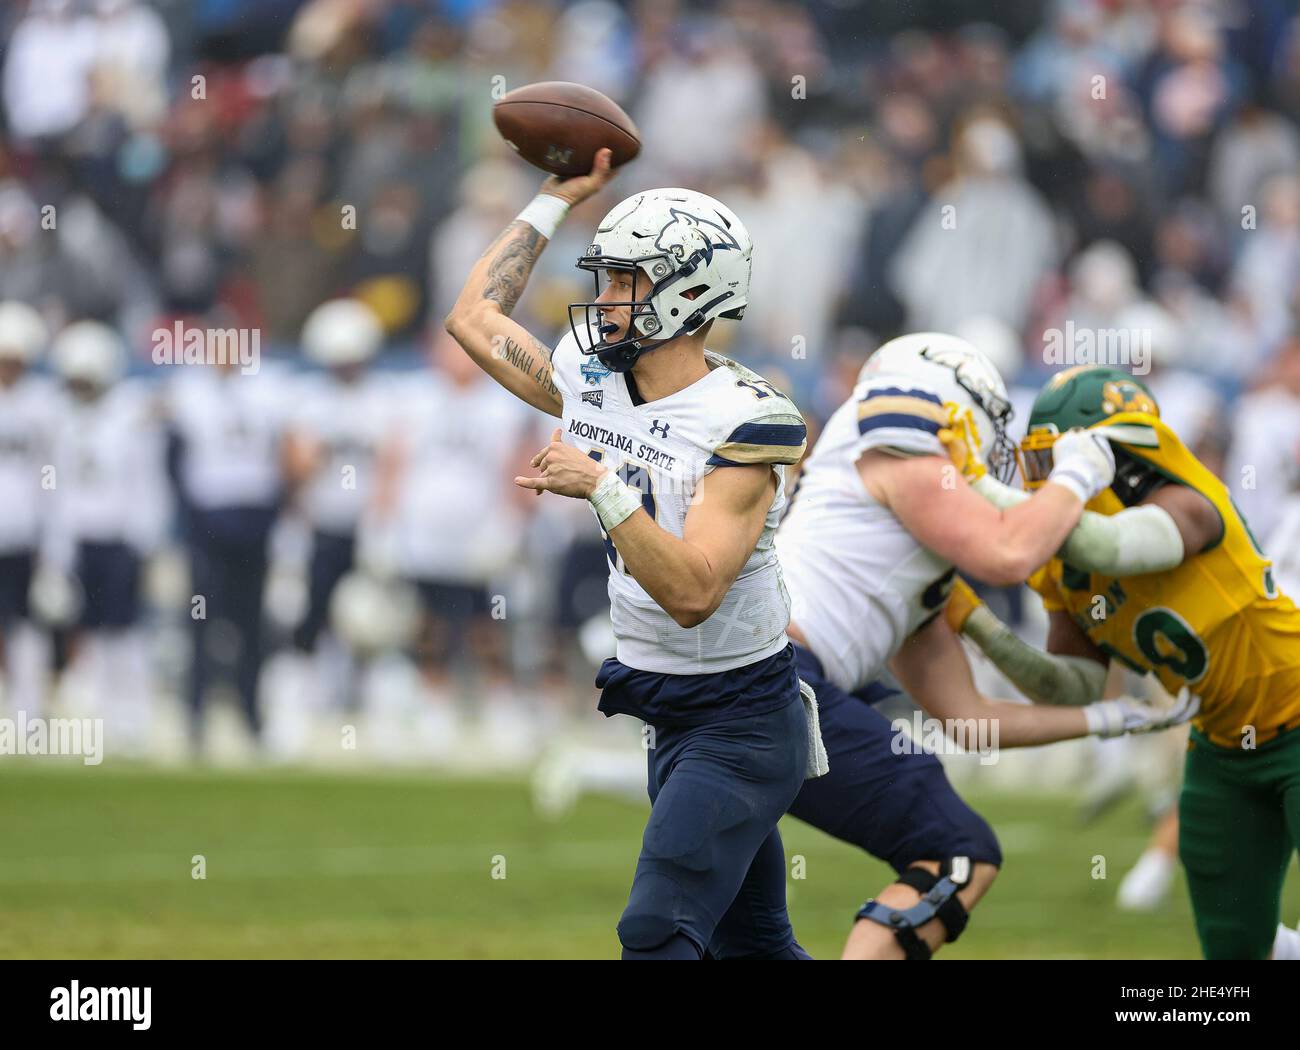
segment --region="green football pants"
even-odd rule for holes
[[[1281,891],[1291,855],[1300,845],[1300,729],[1286,732],[1252,750],[1219,748],[1193,729],[1185,762],[1185,778],[1180,800],[1179,853],[1186,872],[1199,940],[1206,959],[1263,959],[1269,956],[1279,919]]]

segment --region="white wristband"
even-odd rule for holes
[[[634,490],[624,482],[612,471],[608,471],[601,479],[589,499],[603,528],[607,533],[611,531],[642,507],[642,498],[640,493]]]
[[[552,239],[557,229],[569,211],[570,205],[560,197],[540,192],[515,219],[531,225],[548,240]]]

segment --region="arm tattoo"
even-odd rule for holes
[[[551,396],[560,397],[560,392],[554,382],[549,351],[535,339],[531,340],[535,354],[526,349],[512,339],[506,338],[499,353],[500,358],[533,379]]]
[[[530,224],[515,220],[498,240],[499,245],[493,255],[482,294],[483,298],[497,303],[504,315],[509,316],[521,294],[535,262],[545,243],[545,237]]]

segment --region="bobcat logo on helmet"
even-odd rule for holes
[[[659,251],[670,251],[678,261],[684,260],[694,242],[701,241],[700,248],[704,251],[703,260],[706,265],[711,262],[714,250],[739,250],[740,246],[735,237],[721,225],[672,207],[669,212],[673,219],[660,231],[654,245]]]
[[[596,299],[569,304],[570,327],[581,353],[596,357],[604,366],[620,373],[629,370],[641,355],[682,336],[694,334],[715,318],[740,320],[747,305],[752,261],[752,242],[741,220],[722,203],[695,190],[664,188],[643,192],[616,205],[600,223],[592,242],[576,265],[594,275]],[[602,290],[601,277],[619,274],[627,277],[633,293],[618,300]]]

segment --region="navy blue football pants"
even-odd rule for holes
[[[886,862],[900,873],[914,862],[960,856],[1000,866],[1003,858],[993,830],[953,789],[937,756],[920,751],[895,755],[891,746],[895,732],[888,720],[858,695],[848,694],[828,680],[819,661],[809,650],[795,645],[795,657],[800,679],[812,687],[817,695],[822,735],[828,753],[830,773],[804,783],[789,812],[799,819]]]
[[[706,949],[715,958],[807,958],[795,942],[785,905],[785,861],[777,824],[804,782],[806,726],[802,702],[797,698],[777,710],[696,727],[658,727],[648,755],[649,793],[652,804],[629,901],[617,928],[625,957],[641,957],[685,937],[699,954]]]

